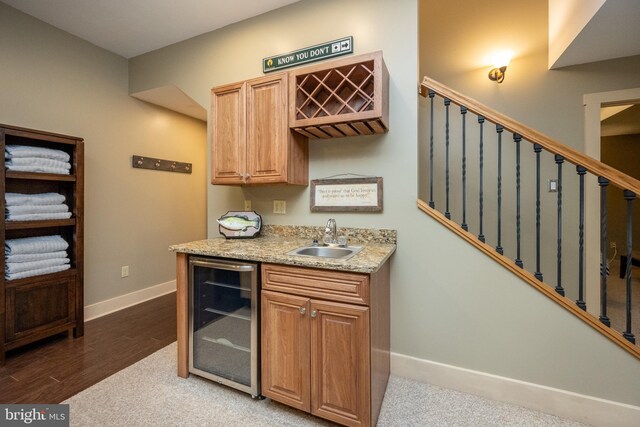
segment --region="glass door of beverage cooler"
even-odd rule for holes
[[[190,268],[190,310],[189,323],[190,341],[189,368],[190,372],[216,381],[249,393],[254,397],[260,396],[259,372],[258,305],[259,301],[258,288],[258,264],[209,258],[191,257],[189,262]]]

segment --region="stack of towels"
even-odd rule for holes
[[[39,275],[52,273],[70,269],[70,260],[67,254],[67,249],[70,245],[59,235],[41,236],[5,240],[5,280],[12,280]]]
[[[56,193],[24,194],[18,193],[5,193],[5,217],[7,221],[29,221],[59,219],[67,219],[71,217],[71,213],[63,195]]]
[[[42,147],[15,145],[7,145],[5,148],[5,165],[8,171],[35,172],[59,174],[70,174],[71,167],[69,154],[61,150]]]

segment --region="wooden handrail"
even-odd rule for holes
[[[420,93],[423,97],[427,97],[430,89],[457,105],[466,107],[475,114],[482,115],[486,120],[503,126],[506,130],[518,134],[531,143],[538,144],[551,153],[560,155],[573,164],[583,166],[591,173],[605,178],[622,189],[631,191],[640,197],[640,181],[620,171],[555,140],[501,113],[430,78],[425,76],[420,86]]]

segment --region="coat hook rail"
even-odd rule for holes
[[[132,155],[132,167],[137,168],[174,172],[192,174],[192,163],[179,162],[175,161],[142,156],[136,155]]]

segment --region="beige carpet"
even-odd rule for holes
[[[248,395],[229,388],[192,375],[187,380],[176,376],[176,344],[173,343],[139,362],[119,372],[63,402],[70,404],[71,426],[244,426],[327,426],[331,424],[267,399],[260,401],[254,400]],[[378,426],[582,426],[577,423],[549,415],[397,377],[392,377],[387,390]]]

